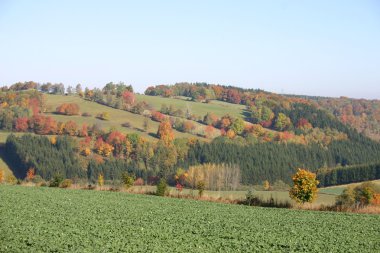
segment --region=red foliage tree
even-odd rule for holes
[[[117,131],[114,131],[110,133],[107,139],[107,143],[113,146],[115,155],[119,155],[122,153],[123,149],[123,143],[125,142],[126,138],[121,132]]]
[[[296,125],[297,128],[304,129],[308,129],[312,128],[312,126],[307,119],[303,118],[299,119],[299,120]]]
[[[20,117],[22,118],[17,118],[15,123],[15,127],[16,131],[21,132],[26,132],[28,129],[28,118],[26,117]]]
[[[235,89],[229,89],[227,93],[227,101],[231,103],[238,104],[240,104],[241,100],[241,96],[239,92]]]
[[[123,99],[125,104],[129,105],[133,105],[135,102],[135,94],[134,96],[133,92],[128,91],[124,91],[122,95]]]
[[[36,98],[30,98],[29,101],[29,106],[33,113],[33,115],[37,115],[40,111],[40,104],[41,104],[39,100]]]
[[[152,119],[156,121],[161,122],[165,120],[166,118],[167,117],[163,114],[157,111],[153,111],[155,112],[152,112]]]
[[[45,121],[43,129],[43,134],[55,134],[57,130],[57,122],[51,117],[49,116],[45,118]]]

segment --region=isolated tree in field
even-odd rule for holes
[[[316,199],[317,195],[317,190],[318,192],[317,186],[319,182],[316,178],[316,174],[304,169],[298,169],[297,173],[292,177],[292,178],[294,185],[290,190],[289,193],[290,197],[299,203],[312,202]]]
[[[169,145],[173,142],[174,138],[174,135],[173,130],[171,124],[169,120],[164,120],[166,121],[161,122],[158,129],[157,135],[164,143],[164,144],[168,146]]]
[[[78,115],[79,113],[79,106],[75,103],[64,103],[56,108],[56,112],[60,114],[69,115]]]

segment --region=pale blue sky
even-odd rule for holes
[[[8,85],[18,81],[59,82],[69,85],[80,83],[85,86],[100,87],[110,81],[123,81],[134,86],[136,90],[142,92],[147,86],[185,81],[193,82],[200,81],[251,88],[261,88],[269,91],[311,95],[380,98],[380,0],[279,1],[209,1],[205,0],[193,1],[75,1],[40,1],[36,0],[22,1],[0,0],[0,85]]]

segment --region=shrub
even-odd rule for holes
[[[165,195],[167,191],[167,183],[165,179],[163,178],[162,177],[157,185],[156,194],[158,196],[165,196]]]
[[[44,182],[45,182],[41,176],[39,175],[35,175],[33,179],[31,181],[36,184],[39,185]]]
[[[97,115],[98,120],[99,119],[108,121],[110,118],[110,116],[108,112],[104,112]]]
[[[85,112],[81,114],[83,115],[81,116],[86,117],[90,117],[93,115],[87,112]]]
[[[56,174],[50,182],[49,187],[59,187],[61,183],[62,183],[64,179],[62,175],[58,174]]]
[[[126,172],[122,174],[122,181],[124,185],[125,188],[128,189],[132,186],[133,186],[133,185],[135,181],[135,176],[132,174],[128,174],[130,173]]]
[[[370,182],[365,182],[355,187],[349,187],[344,190],[342,194],[337,197],[336,201],[336,205],[344,209],[345,208],[358,208],[366,206],[372,203],[373,199],[374,199],[376,194],[380,193],[380,187]]]
[[[8,184],[15,185],[17,182],[17,178],[13,175],[11,174],[7,176],[6,181]]]
[[[72,180],[70,179],[65,179],[60,183],[59,187],[62,188],[67,188],[71,187],[72,183]]]
[[[199,197],[202,197],[205,189],[205,182],[203,181],[199,181],[197,184],[197,188]]]
[[[144,185],[144,180],[141,178],[137,178],[134,183],[135,186],[140,186]]]
[[[128,122],[126,122],[121,125],[124,127],[130,128],[131,126],[132,125]]]

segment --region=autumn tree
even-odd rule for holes
[[[26,175],[26,180],[29,181],[33,180],[35,177],[35,169],[33,168],[29,168]]]
[[[75,136],[77,131],[77,124],[73,121],[69,121],[64,124],[64,133],[71,136]]]
[[[87,137],[88,135],[88,127],[86,123],[83,123],[81,129],[79,131],[78,136],[81,137]]]
[[[172,143],[174,139],[174,135],[173,131],[172,126],[169,120],[164,120],[166,121],[161,122],[158,129],[157,135],[167,146],[171,144]]]
[[[4,173],[3,169],[0,169],[0,182],[1,184],[4,180]]]
[[[290,118],[285,115],[286,114],[280,113],[279,113],[276,119],[275,124],[274,126],[276,130],[283,131],[289,129],[289,128],[291,125],[292,124]]]
[[[153,112],[152,113],[152,120],[160,122],[164,121],[166,118],[166,116],[160,112],[156,111],[155,111]]]
[[[75,103],[64,103],[56,108],[56,112],[59,114],[70,115],[78,115],[79,113],[79,106]]]
[[[265,180],[263,183],[263,187],[265,191],[269,191],[270,189],[270,184],[268,180]]]
[[[226,115],[222,117],[219,123],[219,127],[222,129],[225,129],[227,132],[228,127],[229,128],[233,121],[232,117],[228,115]]]
[[[289,193],[290,197],[299,203],[312,202],[316,199],[318,190],[317,187],[319,183],[319,182],[316,178],[316,174],[304,169],[298,169],[297,173],[292,177],[292,178],[294,185],[290,190]]]
[[[215,128],[213,126],[209,125],[207,126],[206,126],[204,131],[205,133],[206,138],[212,138],[215,131]]]
[[[234,120],[231,125],[230,128],[232,130],[237,134],[241,134],[243,132],[245,125],[244,120],[240,118],[238,118]]]
[[[104,183],[104,176],[101,174],[98,175],[98,181],[97,179],[99,187],[103,187]]]
[[[21,132],[26,132],[28,129],[28,118],[26,117],[20,117],[22,118],[17,118],[15,122],[15,127],[16,131]]]
[[[132,92],[125,90],[127,91],[124,91],[122,95],[124,103],[127,107],[127,108],[131,106],[135,103],[135,96]]]
[[[218,118],[215,114],[211,113],[207,113],[204,117],[203,122],[204,124],[209,125],[216,126],[217,122],[218,122]]]
[[[125,141],[126,137],[121,132],[117,131],[112,131],[109,135],[107,139],[107,143],[111,145],[113,148],[114,155],[117,156],[121,155],[123,150],[123,145]]]
[[[94,148],[99,155],[102,155],[106,157],[110,156],[113,150],[113,146],[103,141],[102,137],[99,137],[95,143],[94,146]]]
[[[197,127],[190,121],[188,120],[184,122],[182,128],[184,132],[189,132],[189,133],[195,129]]]

